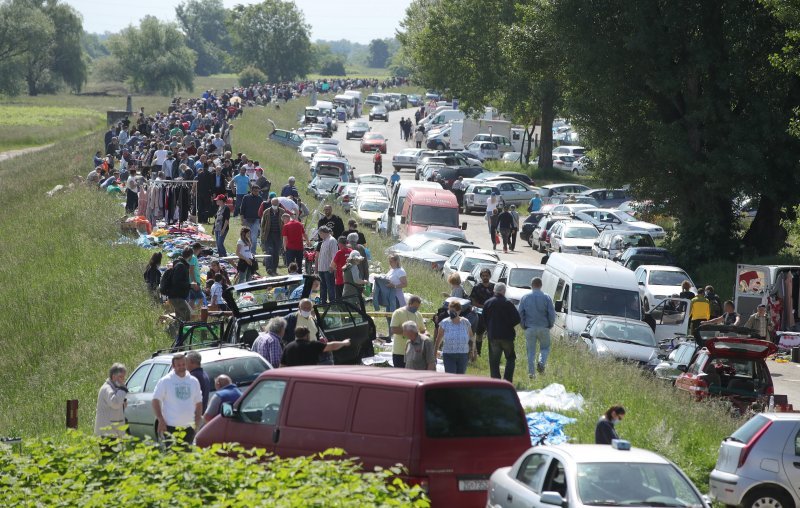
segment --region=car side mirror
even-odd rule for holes
[[[235,415],[235,411],[231,403],[222,403],[222,410],[221,415],[222,413],[223,417],[230,418],[234,416]]]
[[[471,282],[475,282],[476,279],[471,275],[468,275],[466,279],[466,280]]]
[[[400,221],[401,224],[406,224],[406,218],[405,216],[401,216]]]
[[[675,368],[678,370],[685,373],[686,372],[688,371],[688,366],[686,365],[679,365]]]
[[[592,340],[592,336],[587,332],[583,332],[579,335],[583,338],[588,340]]]
[[[390,207],[389,209],[388,207],[387,214],[389,216],[395,216],[395,209]]]
[[[594,242],[594,246],[600,247],[599,246],[599,242]]]
[[[554,304],[554,308],[556,312],[562,312],[563,304],[563,300],[559,300],[561,301],[556,301]]]
[[[540,502],[543,504],[553,505],[558,506],[562,506],[565,502],[561,495],[557,492],[551,491],[544,491],[540,496]]]
[[[638,281],[638,285],[643,286],[645,285],[644,281]]]
[[[622,256],[620,255],[622,254],[616,254],[613,258],[614,261],[620,261]]]

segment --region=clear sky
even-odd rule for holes
[[[400,23],[411,0],[294,0],[303,12],[307,23],[311,25],[312,40],[320,39],[329,40],[347,39],[354,42],[367,43],[372,39],[392,37]],[[163,20],[175,21],[175,8],[182,0],[64,0],[83,15],[84,29],[92,33],[116,32],[132,24],[136,25],[144,15],[153,15]],[[223,0],[224,5],[229,8],[237,4],[247,4],[258,3],[258,0]]]

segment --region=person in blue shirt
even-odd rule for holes
[[[393,174],[392,174],[390,178],[390,182],[392,187],[401,180],[400,174],[400,170],[399,169],[395,169]]]
[[[236,195],[234,213],[234,217],[238,216],[240,212],[242,200],[249,190],[250,180],[246,173],[246,169],[244,166],[240,166],[239,173],[232,178],[231,185],[234,186]]]
[[[534,378],[537,370],[540,373],[544,373],[546,362],[549,355],[551,342],[550,329],[554,326],[556,314],[551,297],[541,291],[542,281],[538,276],[531,280],[531,292],[524,295],[519,302],[518,310],[522,327],[525,333],[527,352],[528,373],[530,378]],[[539,348],[538,362],[536,361],[537,343]]]
[[[535,194],[533,198],[531,198],[528,209],[529,212],[535,212],[540,210],[542,206],[542,201],[541,197],[537,194]]]

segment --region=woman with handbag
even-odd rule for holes
[[[237,241],[236,255],[239,258],[237,266],[238,273],[237,280],[237,284],[249,281],[257,269],[257,263],[251,250],[252,246],[250,236],[250,228],[246,227],[242,227],[240,231],[240,237]]]

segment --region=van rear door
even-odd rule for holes
[[[418,396],[416,416],[419,429],[414,434],[420,437],[418,459],[412,462],[409,471],[413,482],[419,478],[427,481],[433,506],[485,506],[489,477],[496,469],[513,463],[531,444],[525,416],[517,395],[511,384],[471,382],[424,386]]]
[[[320,330],[329,341],[351,340],[351,346],[337,350],[333,354],[335,364],[360,364],[361,358],[374,356],[373,340],[377,337],[374,321],[364,310],[363,301],[357,296],[351,300],[341,300],[335,303],[319,304],[314,307],[318,326]]]
[[[687,299],[673,298],[667,298],[652,309],[648,314],[652,317],[656,324],[655,335],[657,341],[668,339],[678,336],[685,336],[689,334],[690,310],[691,301]]]

